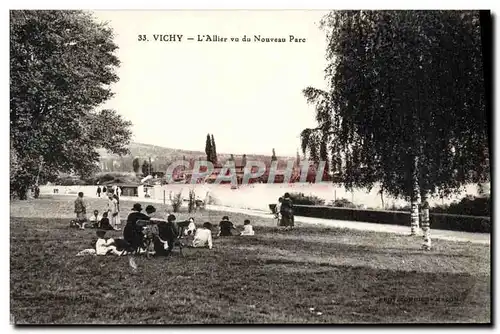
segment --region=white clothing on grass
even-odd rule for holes
[[[85,249],[81,251],[75,256],[81,256],[90,255],[95,256],[96,254],[96,250],[94,249]]]
[[[185,235],[191,234],[192,236],[196,230],[196,224],[195,226],[194,222],[190,222],[187,228],[184,232]],[[190,230],[190,234],[189,232]]]
[[[96,243],[96,254],[99,255],[106,255],[109,253],[116,255],[121,255],[122,252],[118,251],[114,245],[113,246],[114,241],[115,240],[111,238],[107,240],[106,240],[102,238],[99,238]]]
[[[212,243],[212,235],[211,230],[205,228],[201,228],[197,230],[196,231],[195,236],[193,242],[193,247],[205,247],[208,245],[208,249],[212,249],[213,244]]]
[[[101,217],[99,214],[97,217],[94,215],[92,215],[89,220],[89,221],[93,223],[97,223],[100,222],[101,218]]]
[[[252,236],[254,235],[254,231],[252,225],[244,225],[244,229],[241,233],[240,235],[247,235]]]

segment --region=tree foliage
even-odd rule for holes
[[[466,182],[483,182],[489,179],[488,128],[485,105],[479,13],[467,11],[334,11],[324,18],[322,24],[328,35],[326,78],[329,86],[326,91],[308,87],[304,91],[307,101],[315,104],[318,128],[304,130],[301,137],[303,153],[308,151],[313,160],[325,159],[325,152],[330,153],[333,169],[341,168],[346,186],[371,188],[376,182],[380,182],[384,190],[395,196],[409,196],[411,192],[411,174],[416,173],[423,193],[458,190]]]
[[[216,146],[213,134],[212,135],[208,134],[207,133],[206,141],[205,150],[207,161],[209,161],[213,163],[213,164],[217,164],[217,157]]]
[[[129,129],[130,124],[113,110],[105,110],[97,111],[96,108],[113,96],[109,86],[118,80],[115,71],[120,62],[114,54],[117,47],[113,41],[113,34],[110,28],[103,24],[96,23],[90,14],[79,11],[23,11],[10,11],[10,113],[11,145],[17,157],[18,170],[11,176],[11,186],[22,198],[22,194],[33,182],[38,172],[40,159],[43,158],[43,169],[40,177],[47,179],[60,172],[75,173],[85,176],[97,169],[98,155],[96,149],[103,148],[114,153],[122,154],[127,152],[126,147],[130,139],[131,133]]]
[[[146,176],[150,174],[150,167],[151,167],[148,161],[144,160],[142,165],[141,168],[141,169],[143,176]]]
[[[211,136],[212,157],[212,159],[210,160],[213,164],[217,164],[218,160],[216,146],[213,134]]]
[[[212,141],[211,140],[210,134],[207,134],[206,140],[205,151],[207,159],[207,161],[212,161],[213,157]]]
[[[137,158],[134,158],[133,163],[133,171],[136,173],[138,173],[141,167],[140,163],[139,158],[135,157]]]

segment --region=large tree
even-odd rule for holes
[[[136,157],[135,159],[134,157],[133,164],[133,170],[135,173],[139,173],[139,171],[141,168],[140,161],[138,157]]]
[[[317,128],[304,130],[302,134],[303,151],[309,150],[313,159],[320,159],[322,146],[326,144],[334,165],[343,164],[343,180],[348,188],[355,187],[371,188],[377,182],[386,193],[411,199],[413,204],[413,223],[418,217],[415,211],[420,194],[424,202],[429,195],[438,192],[443,194],[459,190],[465,183],[489,180],[488,147],[488,130],[485,103],[479,13],[459,11],[334,11],[325,17],[322,23],[328,35],[326,78],[328,82],[327,92],[310,87],[304,90],[308,101],[316,104]],[[430,237],[426,236],[426,245],[430,248]],[[424,218],[425,235],[429,231]]]
[[[96,150],[101,147],[118,154],[125,154],[131,133],[129,129],[130,123],[124,120],[113,110],[96,111],[96,108],[112,96],[110,85],[118,80],[114,70],[120,64],[114,52],[118,47],[114,44],[112,30],[104,24],[97,23],[90,14],[79,11],[23,11],[10,11],[10,112],[11,146],[17,158],[17,168],[11,176],[11,187],[20,198],[25,198],[27,188],[35,182],[42,162],[41,178],[47,179],[60,172],[76,173],[85,176],[96,170],[99,156]]]
[[[272,152],[271,162],[272,161],[277,161],[277,157],[275,153],[275,149],[273,147]]]
[[[211,136],[211,140],[212,156],[210,161],[214,164],[217,164],[218,161],[217,154],[216,146],[215,141],[213,134]]]
[[[213,162],[213,150],[211,138],[209,133],[208,135],[207,133],[206,140],[205,150],[207,161],[209,161]]]
[[[150,169],[151,167],[148,161],[146,160],[144,160],[142,165],[141,167],[141,171],[144,177],[150,175]]]

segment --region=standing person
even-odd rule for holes
[[[120,196],[121,198],[122,191],[120,187],[118,185],[116,189],[116,194],[119,200]]]
[[[84,196],[83,192],[79,192],[77,198],[74,203],[74,212],[76,213],[76,217],[78,228],[79,226],[81,230],[85,228],[85,223],[87,219],[86,216],[86,204],[82,197]]]
[[[292,228],[294,224],[293,209],[293,203],[290,197],[290,193],[285,193],[283,201],[282,201],[280,210],[281,216],[281,226],[285,226],[285,229],[290,229]]]
[[[117,202],[118,210],[119,212],[120,210],[120,204],[118,195],[114,194],[113,197]]]
[[[40,189],[37,183],[34,188],[34,197],[35,199],[39,198],[40,193]]]
[[[224,216],[219,224],[219,227],[220,231],[218,235],[221,236],[232,236],[232,230],[236,229],[231,221],[230,222],[228,216]]]
[[[140,248],[144,248],[143,241],[142,226],[137,226],[137,221],[142,220],[150,220],[149,216],[141,212],[142,208],[141,204],[137,203],[133,205],[132,211],[127,218],[127,222],[123,232],[124,240],[128,242],[136,252]]]
[[[118,230],[121,224],[119,216],[118,203],[116,199],[114,198],[112,193],[108,193],[108,211],[110,216],[111,224],[115,230]]]
[[[279,197],[278,202],[276,205],[275,212],[275,216],[277,219],[277,225],[280,226],[281,226],[281,208],[283,200],[283,197]]]
[[[102,191],[103,194],[106,194],[107,193],[107,189],[106,186],[103,186]]]
[[[101,195],[101,191],[102,191],[100,186],[98,186],[97,189],[97,195],[100,199]]]

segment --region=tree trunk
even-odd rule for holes
[[[385,210],[384,200],[383,193],[383,188],[381,188],[380,193],[381,199],[382,209]]]
[[[412,175],[412,182],[411,205],[411,235],[416,235],[419,227],[419,213],[420,195],[420,191],[418,179],[417,174],[418,176],[418,157],[414,157],[414,167]]]
[[[431,248],[430,222],[429,215],[429,211],[428,196],[427,192],[423,192],[422,195],[422,203],[421,208],[422,216],[422,220],[421,224],[423,232],[423,243],[422,248],[425,250],[430,250]]]

